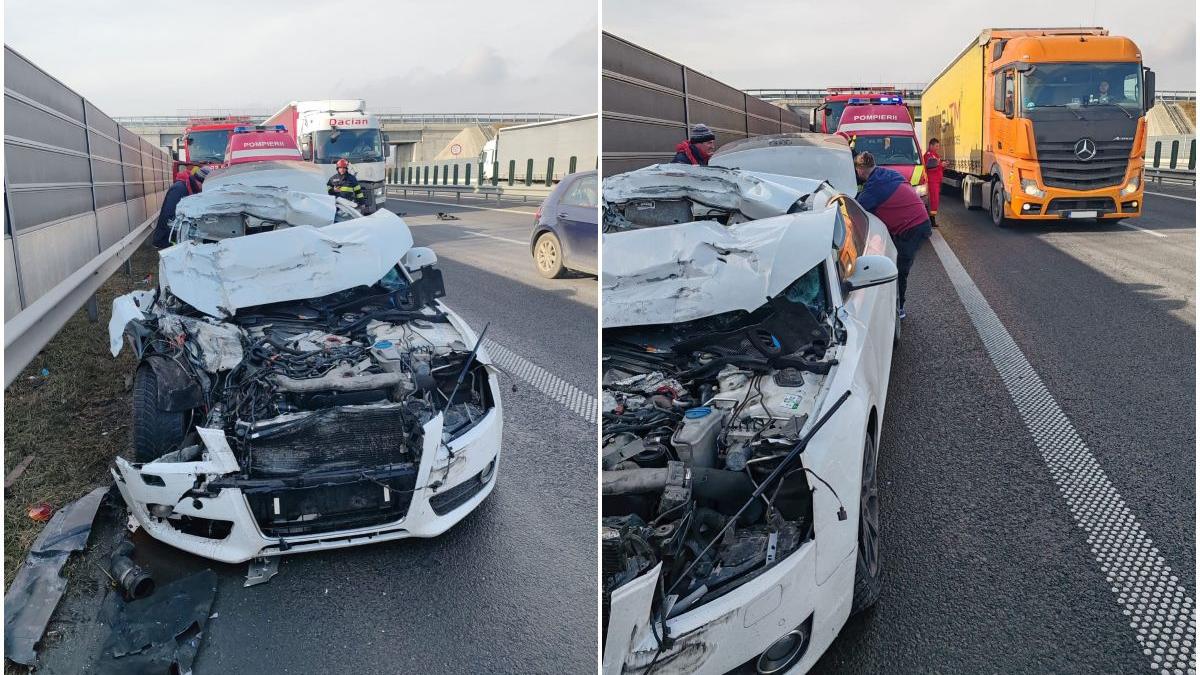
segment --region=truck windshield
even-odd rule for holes
[[[230,130],[213,130],[209,131],[193,131],[188,134],[187,153],[187,160],[193,162],[210,162],[219,163],[224,161],[226,148],[230,134]]]
[[[340,159],[346,159],[353,162],[376,162],[383,161],[382,146],[382,136],[379,129],[358,129],[356,130],[338,130],[335,140],[333,130],[317,131],[315,135],[315,162],[320,163],[335,163]]]
[[[855,137],[853,147],[855,153],[866,151],[872,154],[877,165],[916,165],[921,162],[914,138],[910,136],[895,135],[875,136],[864,136],[860,135]]]
[[[1139,114],[1142,108],[1142,73],[1140,64],[1133,62],[1120,63],[1055,63],[1037,64],[1021,76],[1021,108],[1026,111],[1047,107],[1066,107],[1077,108],[1118,106],[1133,114]]]
[[[847,104],[847,101],[833,101],[825,104],[825,122],[826,120],[825,130],[828,134],[836,132],[840,118]]]

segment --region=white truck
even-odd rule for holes
[[[350,171],[359,181],[366,199],[364,214],[368,214],[386,206],[385,169],[385,136],[378,117],[366,111],[364,99],[292,101],[262,124],[267,125],[282,124],[293,134],[305,160],[322,166],[328,176],[335,174],[337,160],[344,159],[350,162]]]
[[[533,181],[545,182],[549,157],[555,158],[553,178],[557,180],[570,173],[570,157],[576,157],[575,172],[595,169],[597,165],[597,114],[591,114],[548,121],[501,128],[496,137],[486,143],[479,159],[483,164],[484,179],[491,179],[497,162],[500,177],[508,176],[510,160],[515,161],[514,174],[518,180],[523,180],[526,173],[528,160],[533,159]]]

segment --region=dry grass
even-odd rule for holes
[[[93,487],[111,482],[108,468],[113,458],[129,449],[130,395],[126,379],[132,376],[135,361],[127,345],[116,360],[109,352],[107,329],[113,297],[135,290],[152,287],[142,281],[153,272],[157,283],[157,252],[146,244],[131,257],[132,275],[120,269],[99,290],[100,322],[92,324],[81,309],[4,392],[4,464],[6,477],[27,455],[35,457],[4,495],[4,569],[6,590],[43,524],[31,520],[26,513],[31,504],[45,501],[58,508],[86,494]]]

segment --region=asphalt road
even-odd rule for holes
[[[220,565],[173,550],[138,533],[138,555],[163,581],[208,566],[220,576],[216,603],[196,664],[196,673],[334,673],[593,672],[595,661],[597,602],[595,424],[518,376],[516,394],[503,377],[505,417],[504,442],[497,486],[482,506],[443,536],[283,557],[278,575],[268,584],[243,589],[246,566]],[[417,244],[435,248],[448,290],[444,301],[478,331],[491,321],[487,337],[519,358],[556,376],[558,381],[594,395],[596,380],[596,282],[592,276],[546,281],[534,272],[527,241],[536,204],[499,211],[392,201],[391,210],[404,212]],[[92,625],[104,581],[94,565],[117,534],[115,523],[105,523],[93,538],[94,549],[79,567],[52,631],[59,631],[43,658],[46,673],[78,673],[98,650],[103,631]],[[437,211],[454,214],[459,220],[439,220]]]
[[[1144,654],[1131,619],[1056,483],[932,245],[924,246],[912,271],[902,343],[895,354],[880,453],[884,580],[881,598],[874,609],[850,621],[813,673],[1081,673],[1148,672],[1154,654]],[[944,191],[938,230],[999,318],[1189,596],[1195,599],[1195,245],[1195,190],[1154,186],[1153,191],[1192,199],[1147,195],[1145,215],[1124,225],[1085,224],[992,226],[985,212],[965,211],[956,191]],[[1178,646],[1195,654],[1194,603],[1183,607],[1194,619]]]

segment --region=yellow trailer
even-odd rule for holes
[[[996,224],[1003,227],[1008,220],[1119,219],[1139,216],[1142,205],[1145,114],[1154,99],[1154,73],[1141,65],[1141,52],[1129,38],[1110,36],[1104,28],[996,28],[983,30],[925,89],[921,102],[925,139],[939,138],[946,167],[944,182],[961,189],[967,208],[987,208]]]

